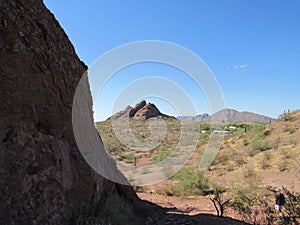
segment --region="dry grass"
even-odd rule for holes
[[[299,182],[290,182],[287,184],[282,180],[282,184],[300,189],[300,153],[300,112],[295,112],[290,115],[288,120],[284,118],[278,120],[270,124],[240,123],[227,124],[227,127],[232,126],[238,127],[230,134],[225,136],[220,150],[212,165],[204,173],[208,178],[214,182],[221,182],[224,186],[229,186],[234,182],[245,183],[248,177],[249,169],[260,176],[261,184],[267,184],[271,178],[265,177],[274,174],[284,177],[294,176],[291,180],[295,180],[295,174],[299,177]],[[119,160],[131,164],[136,163],[138,166],[147,165],[161,161],[168,157],[176,148],[180,139],[181,132],[180,121],[173,119],[166,120],[167,131],[166,136],[162,139],[157,147],[149,151],[136,151],[121,143],[114,134],[110,121],[101,122],[96,124],[105,146],[107,150]],[[199,137],[196,144],[196,149],[187,165],[193,167],[197,167],[208,142],[211,129],[210,123],[201,123],[200,129],[191,129],[191,132],[198,133]],[[150,137],[149,125],[147,121],[142,121],[130,120],[130,125],[132,132],[137,138],[146,139]],[[191,144],[195,140],[185,140],[185,144]],[[273,185],[277,185],[281,182],[279,178]]]

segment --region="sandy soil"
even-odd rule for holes
[[[247,224],[239,220],[238,215],[234,214],[234,212],[230,211],[226,214],[224,218],[217,217],[216,212],[212,203],[208,197],[194,197],[196,196],[185,197],[167,196],[151,193],[138,193],[138,195],[141,199],[149,201],[158,205],[162,207],[166,210],[162,215],[152,217],[153,221],[150,221],[147,225],[198,225],[238,225],[242,224],[245,225]]]
[[[166,208],[175,208],[180,212],[183,214],[191,215],[195,215],[200,213],[211,214],[216,215],[216,212],[212,203],[209,199],[208,197],[193,197],[195,196],[187,197],[165,196],[156,194],[144,193],[138,193],[138,195],[141,199],[149,201]]]

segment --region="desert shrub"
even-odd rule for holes
[[[152,160],[153,163],[157,163],[162,161],[166,159],[175,151],[175,147],[168,148],[164,146],[162,146],[160,150],[159,154],[155,155],[152,159]]]
[[[168,196],[173,196],[174,194],[172,188],[173,190],[173,188],[169,186],[165,186],[165,187],[157,189],[155,191],[156,194]]]
[[[128,161],[132,161],[136,158],[135,157],[134,153],[128,153],[130,154],[125,155],[125,159],[130,160]]]
[[[229,156],[227,155],[217,155],[215,159],[214,160],[213,164],[215,165],[221,163],[223,165],[227,165],[229,160]]]
[[[272,145],[272,146],[275,150],[279,148],[281,142],[281,138],[277,138]]]
[[[277,225],[300,224],[296,221],[300,216],[300,193],[293,193],[283,187],[283,192],[285,196],[285,201],[284,210],[285,218],[278,218],[277,213],[274,208],[274,200],[276,189],[269,185],[266,190],[260,189],[252,185],[244,186],[238,186],[236,185],[231,188],[233,195],[233,199],[231,202],[230,206],[237,212],[242,216],[244,221],[250,224],[259,225]],[[273,193],[267,192],[269,191]]]
[[[247,124],[242,123],[238,125],[236,126],[240,128],[244,128],[248,129],[248,130],[252,128],[252,125],[248,124]]]
[[[292,221],[296,221],[296,218],[300,218],[300,193],[294,193],[288,190],[287,188],[283,187],[283,192],[286,198],[285,204],[284,206],[286,214],[287,212],[288,217],[292,219]]]
[[[265,170],[266,169],[270,167],[269,161],[265,160],[262,160],[261,163],[261,169]]]
[[[290,121],[292,118],[292,113],[290,111],[286,112],[285,113],[285,110],[283,114],[279,116],[280,118],[286,121]]]
[[[284,160],[283,160],[277,165],[280,172],[286,171],[288,168],[288,163]]]
[[[255,198],[255,195],[253,195],[254,191],[253,187],[246,186],[234,185],[231,188],[233,196],[234,204],[233,206],[236,207],[242,206],[246,204],[250,204]]]
[[[293,134],[298,130],[296,128],[292,127],[285,127],[284,130],[284,132],[291,133],[289,134]]]
[[[171,178],[178,181],[178,182],[172,189],[173,194],[176,195],[203,195],[203,190],[205,190],[209,189],[210,185],[209,186],[209,181],[205,176],[204,178],[203,172],[198,170],[197,168],[191,167],[185,167]]]
[[[246,164],[247,164],[247,163],[244,157],[243,156],[239,156],[235,158],[236,165],[240,167],[241,167]]]
[[[260,165],[261,167],[261,169],[266,169],[270,167],[270,163],[271,155],[269,152],[265,152],[263,156],[263,158]]]
[[[270,161],[271,157],[270,153],[266,152],[264,155],[260,165],[261,165],[261,169],[266,169],[270,167]]]
[[[248,151],[248,155],[251,157],[255,156],[259,151],[257,150],[251,149],[253,150]]]
[[[269,152],[265,152],[263,158],[263,160],[269,161],[271,158],[271,154]]]
[[[118,154],[121,154],[124,150],[125,149],[121,146],[123,145],[119,145],[118,147],[114,149],[114,152]]]
[[[235,167],[232,163],[228,164],[226,167],[226,171],[230,172],[233,171],[234,171]]]
[[[137,193],[139,192],[140,193],[144,193],[146,190],[144,186],[141,185],[143,184],[135,184],[132,186],[134,191]]]
[[[262,225],[274,225],[273,220],[273,204],[274,203],[270,204],[269,199],[273,200],[273,196],[268,194],[265,190],[261,190],[257,188],[257,185],[251,184],[252,185],[240,186],[236,186],[238,185],[232,187],[233,196],[233,200],[231,204],[232,209],[234,209],[242,217],[244,221],[250,224]]]
[[[267,150],[271,148],[270,144],[266,139],[266,128],[264,124],[257,124],[252,126],[250,131],[248,132],[248,136],[246,140],[244,140],[244,144],[245,146],[250,145],[252,148],[252,150],[257,150],[262,151]]]
[[[285,149],[281,151],[281,159],[285,160],[286,159],[290,159],[291,157],[290,151],[289,151],[286,149]]]
[[[243,141],[243,145],[246,146],[250,145],[249,144],[249,141],[245,139]]]
[[[208,131],[210,131],[211,127],[210,124],[209,124],[204,123],[200,125],[201,130]]]
[[[254,176],[255,174],[255,172],[253,168],[249,166],[247,166],[246,168],[245,166],[244,174],[244,178],[249,178]]]
[[[256,150],[263,151],[267,150],[271,148],[269,142],[266,140],[262,138],[257,139],[253,140],[252,144],[251,145],[253,150]]]
[[[244,221],[250,224],[257,225],[274,225],[272,214],[272,207],[270,206],[265,202],[260,202],[256,200],[253,200],[255,201],[246,204],[236,205],[235,205],[234,209],[238,212],[240,216],[242,216]]]
[[[209,137],[209,135],[207,134],[202,135],[204,134],[200,135],[200,137],[198,141],[199,145],[203,145],[208,143]]]
[[[217,212],[217,216],[222,217],[223,217],[224,213],[231,205],[231,201],[233,197],[233,196],[227,194],[226,196],[225,188],[216,186],[214,189],[214,192],[213,197],[210,198]]]
[[[158,154],[159,155],[154,156],[152,160],[154,162],[152,163],[157,163],[162,161],[166,159],[170,154],[167,152],[162,152]]]
[[[249,128],[251,132],[250,131],[250,135],[252,138],[257,137],[261,137],[265,136],[266,126],[265,124],[256,124],[249,127]]]

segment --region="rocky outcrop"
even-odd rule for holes
[[[0,0],[0,7],[0,118],[0,223],[9,225],[50,224],[76,224],[79,218],[102,216],[110,216],[118,224],[134,224],[129,221],[140,222],[135,216],[137,208],[143,205],[138,199],[131,187],[119,185],[105,179],[93,171],[83,158],[79,151],[74,138],[72,127],[72,106],[75,90],[80,79],[87,68],[78,58],[68,38],[53,16],[45,7],[42,0]],[[115,165],[111,162],[109,170],[117,170]]]
[[[144,100],[142,101],[135,106],[135,107],[131,109],[129,113],[129,117],[134,117],[137,112],[145,106],[146,106],[146,101]]]
[[[108,117],[108,121],[110,119],[121,119],[128,118],[128,116],[130,113],[130,112],[133,108],[131,106],[127,106],[124,110],[118,112],[109,118]]]
[[[121,119],[130,118],[130,117],[136,120],[144,120],[155,117],[170,118],[176,119],[174,117],[161,113],[157,107],[154,104],[150,103],[146,103],[146,101],[144,99],[143,101],[139,102],[135,107],[127,106],[124,110],[120,111],[113,115],[109,118],[107,119]]]
[[[150,103],[148,103],[143,107],[138,110],[134,115],[134,119],[139,120],[145,120],[154,117],[164,116],[158,109],[154,104]]]

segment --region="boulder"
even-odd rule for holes
[[[0,223],[8,225],[77,224],[80,218],[103,217],[112,217],[116,224],[141,224],[136,215],[138,210],[145,205],[139,200],[131,187],[114,183],[97,174],[85,161],[78,148],[74,137],[72,125],[72,106],[74,94],[78,83],[87,68],[77,56],[74,49],[67,36],[52,14],[44,5],[42,0],[0,0],[0,7],[0,109]],[[107,169],[121,175],[112,160],[107,160]],[[92,117],[91,95],[87,99]],[[104,152],[103,144],[98,148]]]

